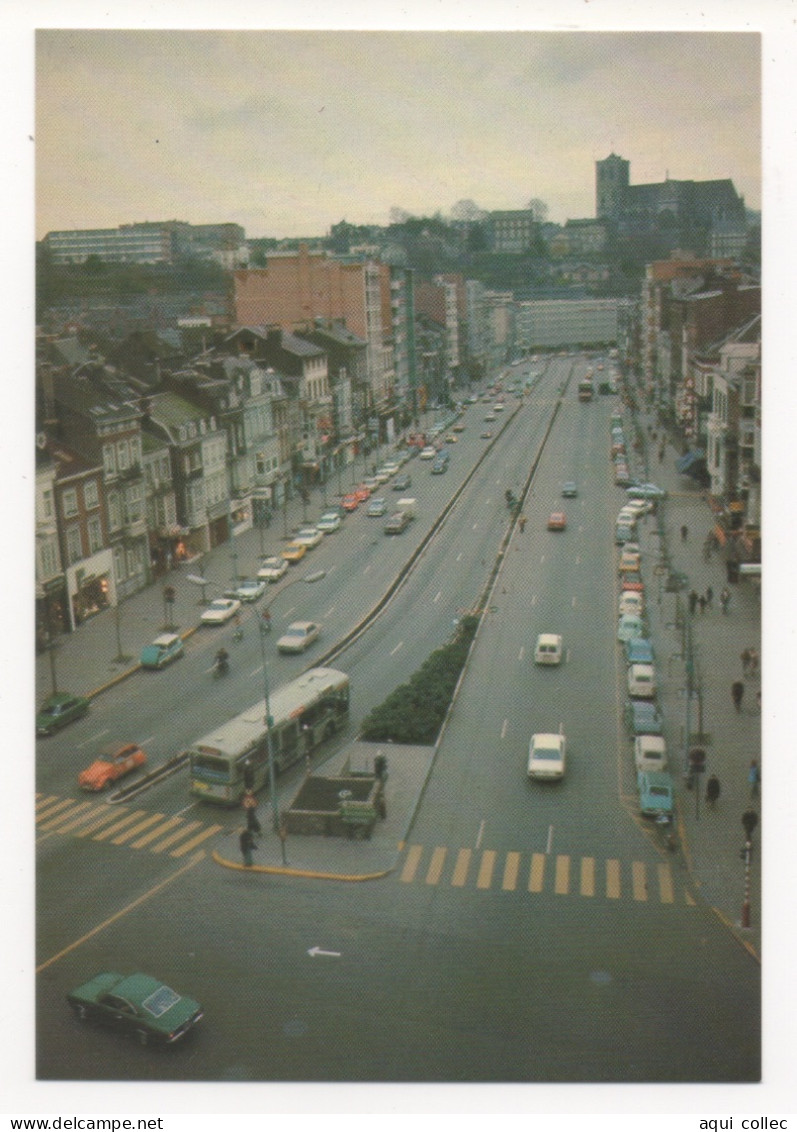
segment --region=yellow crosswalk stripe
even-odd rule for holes
[[[438,884],[445,860],[447,849],[437,846],[433,852],[426,878],[427,885]]]
[[[521,856],[519,852],[508,852],[506,859],[504,873],[502,883],[502,888],[507,891],[512,891],[516,888]]]
[[[662,903],[674,903],[674,894],[672,873],[669,865],[659,863],[657,867],[659,886],[660,899]]]
[[[126,807],[117,807],[113,808],[109,807],[106,813],[100,813],[94,818],[90,818],[87,824],[78,829],[75,836],[80,837],[85,837],[112,821],[117,820],[121,814],[126,812]]]
[[[647,887],[645,866],[642,862],[634,861],[632,864],[632,888],[633,898],[638,901],[647,901]]]
[[[530,892],[538,893],[542,891],[544,879],[545,855],[541,853],[533,853],[530,872],[529,887]]]
[[[111,839],[112,844],[119,845],[123,844],[154,824],[164,819],[165,815],[161,814],[153,814],[118,836]]]
[[[136,849],[144,847],[163,835],[176,826],[183,824],[181,818],[177,817],[173,817],[162,822],[160,825],[132,843],[131,847]]]
[[[581,859],[580,895],[584,896],[594,896],[595,892],[595,859],[591,857],[586,857]]]
[[[46,806],[57,800],[57,796],[46,796],[44,797],[40,797],[35,806],[35,810],[38,811]]]
[[[497,854],[495,850],[485,850],[483,853],[477,877],[477,888],[481,889],[485,889],[490,887],[494,867]]]
[[[38,821],[46,820],[55,814],[65,809],[74,805],[74,801],[70,798],[61,800],[56,804],[52,805],[48,808],[38,813],[37,818]]]
[[[198,821],[182,823],[181,827],[164,839],[153,846],[151,851],[155,853],[160,853],[178,841],[189,832],[197,828],[202,824]]]
[[[86,810],[93,807],[93,803],[88,801],[77,804],[71,808],[67,813],[61,812],[57,817],[46,820],[40,823],[39,828],[42,830],[48,830],[53,828],[57,828],[59,832],[80,824],[86,818]],[[65,821],[69,824],[65,827],[61,823]],[[76,814],[80,815],[77,819],[73,821]]]
[[[566,895],[569,889],[569,876],[570,858],[566,855],[557,855],[556,861],[554,890],[555,894]]]
[[[616,859],[609,859],[606,863],[606,896],[610,899],[619,899],[621,894],[620,873],[620,862]]]
[[[472,852],[469,848],[464,848],[459,850],[451,882],[452,886],[461,887],[465,885],[471,860]]]
[[[110,837],[132,822],[144,816],[146,811],[142,810],[138,810],[126,816],[114,825],[94,835],[92,840],[101,841]]]
[[[414,880],[416,871],[419,863],[422,852],[422,846],[414,845],[409,850],[401,876],[403,882],[408,883]]]
[[[185,844],[172,851],[170,855],[177,858],[182,856],[224,828],[219,825],[212,825],[201,832]]]

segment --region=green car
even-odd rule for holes
[[[67,994],[67,1001],[80,1020],[94,1021],[133,1033],[144,1046],[149,1043],[170,1044],[182,1038],[204,1015],[199,1003],[189,997],[181,995],[154,977],[140,973],[124,976],[105,971]]]
[[[640,810],[642,815],[648,817],[672,817],[673,809],[673,783],[670,774],[664,771],[640,771],[637,776]]]
[[[58,693],[50,696],[42,705],[36,717],[36,735],[46,736],[51,734],[71,722],[85,715],[89,709],[89,702],[88,698],[68,693]]]
[[[167,633],[159,635],[151,644],[144,647],[141,654],[140,661],[141,666],[145,668],[158,669],[182,656],[184,652],[184,644],[179,634]]]

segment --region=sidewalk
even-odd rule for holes
[[[742,927],[742,908],[745,898],[745,866],[740,854],[747,839],[740,818],[749,808],[761,815],[761,798],[752,799],[748,778],[751,759],[761,760],[761,713],[756,697],[761,688],[760,670],[755,676],[744,673],[740,654],[751,645],[761,652],[761,613],[758,583],[747,579],[728,584],[723,552],[715,550],[708,562],[703,557],[703,545],[715,522],[705,495],[695,480],[677,473],[675,448],[668,443],[665,460],[659,464],[656,454],[657,443],[649,440],[648,478],[668,491],[663,507],[664,545],[673,571],[686,575],[686,585],[680,594],[659,591],[659,579],[652,573],[662,543],[656,532],[660,519],[649,515],[641,525],[642,563],[668,751],[677,794],[681,844],[692,878],[708,904],[748,947],[759,955],[761,938],[761,828],[753,836],[754,851],[749,898],[749,927]],[[675,623],[678,608],[689,618],[689,592],[704,596],[708,587],[713,588],[713,601],[701,612],[699,604],[691,618],[694,663],[693,688],[702,692],[702,712],[694,692],[690,712],[691,742],[687,742],[686,670],[682,652],[683,628]],[[696,745],[706,751],[706,771],[692,790],[688,788],[683,774],[685,754]],[[714,810],[705,801],[706,781],[714,774],[719,778],[721,791]],[[734,708],[730,688],[737,679],[745,684],[740,712]],[[636,419],[647,435],[650,424],[662,439],[651,414],[641,412]],[[720,609],[719,594],[726,585],[732,594],[727,615]],[[636,474],[642,476],[645,470],[637,460]],[[688,532],[685,541],[680,530],[685,526]]]

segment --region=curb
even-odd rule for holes
[[[106,682],[86,694],[86,698],[92,699],[120,683],[137,672],[141,671],[142,667],[140,663],[136,663],[135,665],[116,675]],[[199,626],[194,626],[181,635],[181,639],[184,641],[198,631]]]
[[[221,866],[230,869],[246,872],[257,872],[266,874],[357,883],[373,880],[382,879],[393,871],[395,865],[378,872],[363,874],[340,874],[311,869],[294,869],[287,866],[245,865],[227,859],[215,850],[212,853],[212,859]]]

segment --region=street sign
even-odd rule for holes
[[[701,773],[705,770],[706,752],[701,748],[695,748],[689,752],[689,760],[693,773]]]

